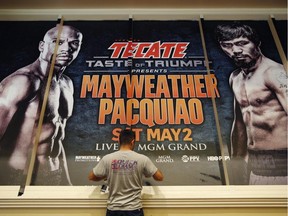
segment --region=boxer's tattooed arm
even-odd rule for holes
[[[279,88],[284,89],[282,88],[286,89],[286,94],[288,90],[288,75],[284,72],[280,72],[278,76],[277,75],[277,79],[280,85],[279,84]]]

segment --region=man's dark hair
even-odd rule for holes
[[[119,141],[120,145],[130,144],[132,141],[133,140],[135,139],[135,132],[130,129],[125,129],[120,132]]]
[[[235,22],[231,24],[225,24],[219,25],[216,27],[215,34],[216,39],[218,42],[223,41],[231,40],[242,36],[247,38],[251,41],[257,46],[261,45],[260,44],[260,40],[258,35],[254,29],[247,25],[239,23],[240,22]]]

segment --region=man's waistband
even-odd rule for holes
[[[248,150],[249,156],[248,166],[253,173],[257,175],[268,176],[287,176],[287,149],[283,149],[283,150]]]

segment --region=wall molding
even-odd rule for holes
[[[142,192],[143,206],[146,208],[197,208],[202,207],[206,208],[223,207],[227,208],[232,207],[242,207],[281,208],[286,208],[288,204],[287,197],[287,185],[281,186],[144,186]],[[106,208],[107,195],[100,192],[101,186],[27,186],[24,195],[17,197],[19,186],[0,186],[0,209],[21,208],[76,208]]]
[[[136,20],[162,20],[186,19],[191,20],[199,19],[199,17],[203,17],[206,19],[243,19],[245,20],[250,19],[267,19],[271,15],[279,19],[287,19],[287,8],[219,8],[211,9],[207,8],[183,9],[156,9],[152,8],[140,9],[116,9],[110,8],[112,9],[0,9],[0,20],[56,20],[59,15],[63,16],[65,20],[116,20],[114,19],[126,20],[131,17]]]

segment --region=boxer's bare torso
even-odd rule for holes
[[[244,126],[242,130],[245,128],[247,136],[247,141],[241,145],[246,145],[248,149],[257,150],[279,150],[287,148],[287,123],[288,119],[287,114],[287,76],[284,70],[283,66],[263,56],[259,61],[254,70],[250,71],[247,73],[240,69],[235,71],[231,74],[230,81],[235,97],[235,108],[236,122],[233,126],[237,126],[237,122],[243,122]]]
[[[10,178],[0,178],[0,183],[8,184],[12,184],[19,180],[19,176],[22,175],[34,143],[38,144],[36,155],[36,163],[34,167],[37,168],[36,173],[37,178],[40,179],[39,184],[71,184],[65,153],[62,141],[65,136],[65,128],[67,119],[72,115],[73,105],[73,85],[71,79],[62,73],[77,56],[80,50],[82,39],[82,33],[78,30],[71,26],[62,26],[61,34],[58,40],[58,26],[47,31],[42,41],[39,42],[38,50],[40,51],[39,57],[35,62],[16,71],[1,81],[0,86],[0,157],[1,175],[9,175],[11,172]],[[54,53],[55,53],[55,59],[51,83],[45,112],[41,111],[48,78]],[[44,112],[44,117],[39,114]],[[41,128],[40,134],[37,128]],[[66,177],[67,182],[63,182]]]
[[[47,81],[47,71],[42,71],[48,68],[47,62],[44,62],[38,59],[32,64],[20,69],[6,78],[1,82],[0,93],[0,118],[4,120],[1,122],[0,135],[2,136],[1,145],[1,151],[5,153],[5,157],[9,157],[6,165],[16,170],[23,170],[34,143],[39,121],[40,113]],[[59,157],[62,157],[62,141],[65,135],[64,131],[66,124],[66,120],[71,116],[73,108],[73,85],[71,79],[62,74],[55,74],[52,79],[45,113],[41,130],[37,152],[37,162],[44,167],[50,171],[56,170],[60,168],[60,164]]]

